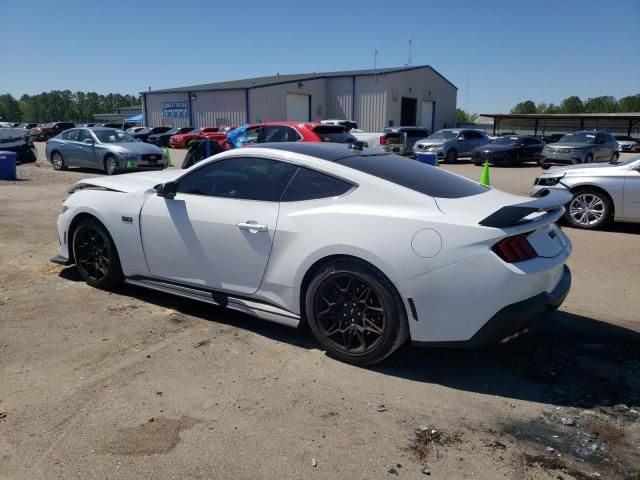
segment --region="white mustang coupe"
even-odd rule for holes
[[[556,224],[572,194],[557,190],[541,190],[535,199],[510,195],[411,159],[339,144],[283,143],[228,151],[185,169],[86,179],[71,187],[57,224],[61,246],[54,263],[75,264],[88,285],[108,289],[124,282],[245,312],[254,316],[293,326],[306,322],[323,348],[337,359],[361,365],[383,360],[409,338],[415,343],[423,345],[477,345],[508,340],[530,328],[540,314],[558,308],[569,291],[572,276],[565,265],[572,244]]]

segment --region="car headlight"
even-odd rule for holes
[[[123,152],[122,154],[124,158],[128,159],[129,160],[133,160],[137,158],[137,154],[133,152]]]
[[[536,185],[543,186],[553,186],[558,184],[563,177],[564,175],[563,176],[545,177],[539,177],[536,181]]]

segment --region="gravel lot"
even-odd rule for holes
[[[260,478],[425,478],[424,468],[434,478],[529,479],[629,478],[640,479],[640,254],[640,225],[617,225],[597,233],[564,228],[575,246],[569,263],[574,275],[573,289],[559,312],[543,322],[542,332],[511,345],[482,350],[426,350],[406,346],[381,365],[364,369],[336,362],[319,350],[310,334],[234,313],[129,286],[112,293],[93,289],[82,283],[73,268],[60,268],[47,260],[57,253],[56,220],[66,188],[75,180],[100,173],[82,171],[54,172],[44,158],[44,144],[38,144],[40,158],[37,163],[18,167],[19,181],[0,183],[0,479],[102,478],[199,479]],[[527,196],[538,167],[491,168],[492,186]],[[445,168],[476,179],[481,175],[478,167],[463,163]],[[180,164],[185,152],[173,151],[174,162]]]

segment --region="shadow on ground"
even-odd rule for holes
[[[558,405],[583,408],[624,404],[631,406],[640,406],[640,332],[572,313],[558,311],[540,321],[538,332],[510,343],[483,349],[419,348],[407,344],[382,363],[367,368],[382,374],[421,382],[439,384],[453,389]],[[318,348],[316,341],[306,329],[292,329],[236,312],[136,287],[124,285],[114,293],[175,310],[186,315],[247,330],[271,339],[306,349]],[[59,276],[72,281],[82,281],[72,266],[63,270]]]

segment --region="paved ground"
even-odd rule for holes
[[[201,479],[220,478],[425,478],[421,470],[428,467],[433,478],[534,479],[609,478],[640,478],[640,320],[639,315],[640,225],[619,225],[598,233],[564,229],[575,244],[570,263],[575,284],[560,312],[545,322],[541,334],[510,346],[479,351],[425,350],[405,346],[384,364],[363,370],[327,358],[308,334],[237,314],[130,287],[110,293],[86,287],[71,268],[61,269],[47,261],[57,250],[55,223],[67,185],[94,172],[54,172],[42,158],[34,165],[19,166],[20,182],[0,182],[0,479],[100,478]],[[538,167],[491,170],[492,185],[511,192],[527,194]],[[481,169],[466,163],[446,168],[477,179]],[[174,161],[181,162],[182,152],[173,151]]]

